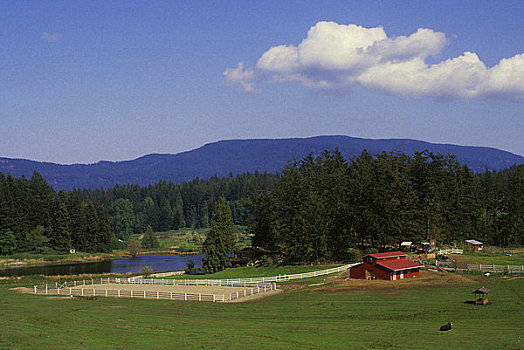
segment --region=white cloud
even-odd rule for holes
[[[227,68],[223,74],[227,82],[232,85],[238,85],[242,87],[246,92],[253,92],[254,88],[253,79],[255,78],[255,74],[253,69],[244,69],[244,65],[243,62],[239,62],[236,68]]]
[[[47,42],[59,42],[62,36],[60,33],[52,32],[54,33],[49,32],[45,32],[41,34],[41,39]]]
[[[524,95],[524,54],[520,54],[508,59],[502,59],[497,65],[490,69],[489,79],[486,88],[486,92],[489,94],[498,94],[518,98],[522,98]]]
[[[374,89],[380,89],[392,94],[404,97],[438,96],[466,98],[495,95],[517,98],[524,98],[524,54],[501,60],[496,66],[488,69],[475,53],[465,51],[462,55],[434,64],[425,63],[428,57],[441,53],[448,42],[444,33],[436,32],[430,29],[420,28],[409,36],[388,37],[383,27],[367,28],[352,24],[343,25],[332,22],[320,22],[310,28],[305,39],[298,45],[281,45],[270,48],[259,58],[254,69],[245,69],[242,63],[236,68],[228,68],[224,74],[229,82],[239,83],[247,91],[253,91],[252,80],[255,75],[255,70],[271,75],[274,82],[296,81],[313,88],[338,88],[358,84]]]

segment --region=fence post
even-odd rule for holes
[[[184,293],[184,299],[186,302],[187,298],[187,293]]]
[[[146,297],[146,291],[144,291],[144,300]]]
[[[174,299],[173,298],[173,294],[174,293],[170,292],[170,300]]]
[[[84,296],[84,290],[82,287],[81,291],[81,295]]]
[[[216,301],[215,294],[213,294],[213,303]]]
[[[133,291],[131,288],[130,293],[130,297],[133,298]]]
[[[201,301],[201,293],[199,293],[198,296],[198,300]]]
[[[46,294],[48,294],[48,286],[46,282],[46,286],[45,284],[46,288],[45,291],[46,289]]]
[[[96,291],[93,287],[93,296],[96,296]]]
[[[159,299],[159,291],[157,291],[157,299]]]
[[[118,297],[120,297],[121,296],[120,291],[119,289],[118,291]]]
[[[37,294],[37,287],[35,284],[34,289],[34,294]]]
[[[105,293],[106,298],[108,295],[108,291],[106,288]]]
[[[70,288],[70,294],[72,297],[72,288]]]

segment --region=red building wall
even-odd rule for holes
[[[360,265],[350,269],[350,278],[361,279],[366,279],[366,269],[374,272],[375,279],[389,280],[393,279],[391,275],[392,271],[386,268],[378,266],[365,262]],[[419,275],[419,269],[403,270],[403,278],[410,278],[415,277]],[[394,271],[396,279],[400,279],[400,271]]]
[[[387,280],[391,279],[390,276],[390,271],[386,269],[365,262],[360,265],[350,269],[350,278],[363,279],[367,279],[366,273],[366,269],[374,272],[375,279],[382,279]]]

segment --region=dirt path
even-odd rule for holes
[[[325,285],[312,289],[315,290],[327,290],[331,291],[344,290],[363,291],[361,292],[376,290],[388,290],[392,292],[403,290],[407,288],[443,287],[453,285],[472,285],[477,283],[477,280],[483,278],[483,276],[468,276],[452,273],[447,273],[429,270],[422,270],[419,276],[412,278],[392,281],[388,280],[377,280],[349,279],[349,273],[345,273],[325,279]]]
[[[190,294],[207,294],[228,295],[232,293],[241,292],[250,288],[221,286],[205,286],[165,285],[139,284],[128,284],[113,283],[109,284],[99,284],[84,286],[79,286],[71,288],[73,290],[79,290],[83,289],[92,290],[94,289],[99,291],[110,290],[134,291],[159,292],[187,293]],[[70,288],[64,288],[67,290]]]

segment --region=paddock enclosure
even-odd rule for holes
[[[276,290],[276,283],[248,282],[239,282],[216,280],[161,280],[153,279],[143,280],[120,278],[102,278],[96,279],[42,285],[34,285],[33,294],[67,295],[72,296],[99,296],[156,299],[171,300],[188,300],[214,302],[227,302],[254,295]]]

